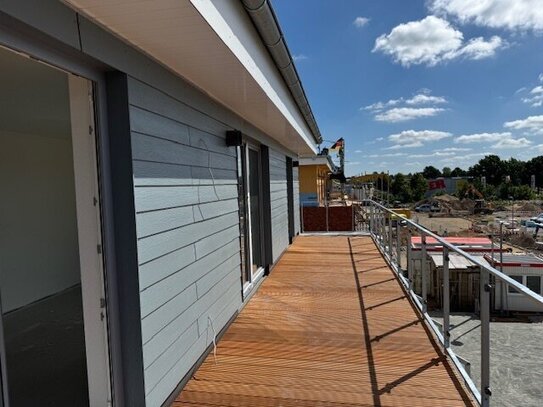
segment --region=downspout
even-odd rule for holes
[[[281,74],[306,122],[310,129],[317,144],[321,144],[323,140],[319,129],[304,90],[276,16],[269,0],[241,0],[253,23],[260,35]]]

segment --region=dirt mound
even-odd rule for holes
[[[472,210],[475,204],[474,201],[466,198],[461,200],[454,196],[446,194],[433,197],[434,200],[439,202],[442,207],[450,210],[463,211],[467,211]]]
[[[523,233],[516,235],[512,235],[509,240],[512,244],[523,247],[524,248],[533,248],[537,245],[535,245],[535,240],[531,235],[524,233]]]

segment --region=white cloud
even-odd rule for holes
[[[440,150],[440,151],[447,152],[461,152],[470,151],[473,149],[469,148],[452,147],[448,147]]]
[[[543,6],[540,0],[430,0],[429,8],[431,12],[441,15],[449,15],[455,17],[462,23],[473,23],[481,26],[504,29],[525,31],[530,30],[539,31],[543,30]]]
[[[493,36],[487,41],[482,37],[474,38],[470,40],[462,47],[446,56],[445,59],[452,59],[463,56],[468,59],[474,60],[478,60],[494,56],[497,50],[506,46],[506,42],[499,36]]]
[[[397,144],[390,147],[385,148],[385,150],[394,150],[406,148],[411,148],[422,147],[423,145],[423,143],[419,141],[416,141],[416,142],[405,144]]]
[[[465,44],[463,34],[444,19],[434,16],[429,16],[419,21],[414,21],[398,25],[388,34],[384,34],[377,38],[372,52],[381,52],[392,57],[394,61],[407,67],[411,65],[424,64],[428,66],[434,66],[439,63],[461,57],[469,59],[480,59],[489,57],[494,55],[497,49],[503,47],[505,43],[500,37],[496,36],[487,41],[480,37],[472,39]]]
[[[397,145],[389,148],[392,149],[407,147],[418,147],[422,145],[427,142],[437,141],[452,136],[452,134],[447,132],[428,130],[417,131],[415,130],[407,130],[400,133],[393,134],[388,137],[388,140],[396,144]]]
[[[497,149],[511,149],[522,148],[530,146],[532,142],[525,138],[520,138],[516,139],[512,138],[506,138],[499,141],[490,148]]]
[[[407,156],[410,158],[422,158],[441,157],[445,157],[454,156],[457,154],[453,152],[449,152],[435,151],[436,152],[425,154],[414,154]]]
[[[360,110],[379,111],[389,107],[394,106],[402,102],[403,102],[403,98],[399,98],[401,99],[392,99],[388,101],[384,102],[377,102],[367,106],[361,108]]]
[[[306,55],[302,54],[297,54],[299,55],[295,55],[292,57],[294,61],[300,61],[308,59],[308,57]]]
[[[420,93],[407,100],[406,99],[406,104],[410,105],[433,104],[442,104],[447,103],[447,101],[444,97],[438,96],[432,96],[424,93]]]
[[[360,17],[356,17],[356,18],[353,22],[353,23],[357,28],[361,28],[368,24],[370,20],[370,18],[358,16]]]
[[[543,105],[543,86],[535,86],[530,92],[530,96],[522,98],[522,102],[529,104],[533,107],[539,107]]]
[[[402,107],[400,108],[394,108],[380,113],[375,116],[375,120],[380,121],[394,123],[407,121],[419,118],[428,117],[432,117],[445,110],[446,109],[430,107],[426,108],[418,108]]]
[[[385,154],[373,154],[366,157],[371,158],[382,158],[395,157],[404,156],[407,154],[403,153],[387,153]]]
[[[543,83],[543,73],[541,73],[538,77],[539,81]]]
[[[504,125],[504,127],[517,130],[524,130],[531,134],[543,134],[543,114],[538,116],[530,116],[524,119],[507,122]]]
[[[511,139],[511,132],[504,132],[502,133],[480,133],[465,135],[460,136],[455,139],[455,143],[461,143],[466,144],[473,143],[490,142],[499,141],[503,139]]]

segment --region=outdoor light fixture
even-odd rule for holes
[[[229,130],[227,131],[226,132],[226,145],[229,147],[237,147],[242,145],[242,135],[241,131],[237,130]]]
[[[293,161],[292,163],[292,167],[299,167],[299,161]]]

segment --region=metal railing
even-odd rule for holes
[[[367,230],[410,296],[441,343],[445,354],[448,355],[462,376],[467,386],[480,405],[484,407],[489,407],[492,393],[490,386],[490,306],[491,281],[502,281],[502,287],[511,287],[524,296],[543,306],[543,297],[485,262],[455,246],[417,223],[405,218],[375,201],[367,200],[358,208],[364,213],[364,217],[367,223]],[[455,253],[465,258],[479,269],[480,349],[480,382],[478,386],[472,378],[465,360],[454,352],[451,347],[450,300],[449,253]],[[443,296],[442,300],[443,316],[442,323],[435,322],[428,312],[428,285],[429,271],[426,263],[428,238],[435,239],[438,245],[442,245],[443,265],[442,269],[443,287]],[[408,237],[405,241],[406,255],[410,244],[410,237],[414,234],[420,235],[421,241],[420,247],[421,257],[421,276],[422,284],[420,295],[414,292],[414,266],[411,259],[406,259],[406,268],[402,268],[402,233],[406,229],[410,232],[403,234]],[[406,277],[403,272],[408,272]]]

